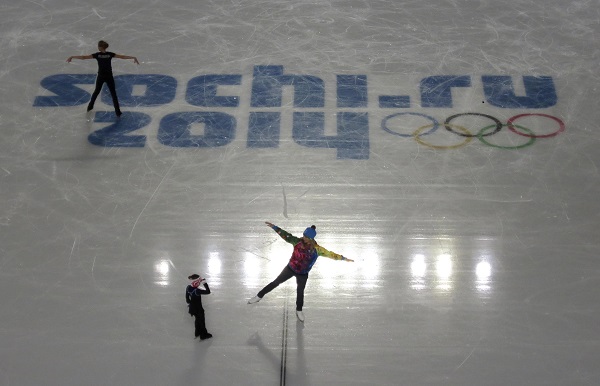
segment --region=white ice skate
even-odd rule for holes
[[[305,320],[305,319],[304,315],[302,311],[296,311],[296,313],[297,317],[300,322],[304,322]]]
[[[258,302],[262,299],[260,297],[256,296],[254,296],[254,297],[248,300],[248,304],[253,304]]]

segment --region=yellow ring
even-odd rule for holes
[[[449,126],[453,128],[457,129],[467,135],[468,135],[463,142],[456,145],[445,146],[439,145],[435,145],[427,143],[420,139],[421,132],[426,129],[435,126],[432,124],[425,125],[418,128],[414,131],[412,135],[416,142],[424,146],[429,147],[435,149],[453,149],[458,148],[464,146],[470,142],[473,138],[472,134],[465,128],[461,126],[449,124],[446,123],[445,126]]]

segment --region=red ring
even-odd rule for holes
[[[565,130],[565,125],[563,121],[556,117],[550,115],[538,113],[525,113],[521,114],[511,117],[507,122],[507,126],[510,130],[519,135],[532,138],[546,138],[555,136]],[[525,116],[540,116],[549,118],[555,121],[559,124],[559,129],[555,132],[548,134],[542,135],[528,134],[520,132],[516,130],[513,124],[514,121]]]

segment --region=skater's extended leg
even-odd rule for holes
[[[293,271],[287,265],[281,272],[277,278],[266,286],[259,292],[257,296],[261,299],[265,295],[270,292],[278,286],[288,280],[295,275]]]
[[[87,110],[88,111],[92,110],[94,106],[96,100],[100,92],[105,81],[99,74],[96,79],[95,88],[95,89],[91,97],[91,99],[88,105]]]

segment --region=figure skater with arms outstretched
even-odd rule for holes
[[[111,63],[112,58],[125,59],[132,59],[135,64],[139,64],[137,58],[133,56],[122,55],[107,51],[109,44],[101,39],[98,43],[98,48],[99,52],[89,55],[71,56],[65,61],[70,62],[74,59],[84,60],[91,59],[96,59],[98,63],[98,71],[95,88],[87,108],[87,111],[92,110],[97,97],[101,91],[103,84],[106,83],[109,89],[112,98],[115,111],[117,117],[122,116],[118,101]]]
[[[315,241],[316,234],[316,226],[313,225],[305,230],[301,238],[294,236],[286,231],[269,222],[266,222],[267,226],[271,227],[281,238],[294,246],[292,255],[286,267],[284,268],[276,279],[267,285],[255,296],[248,301],[249,304],[257,303],[268,293],[289,279],[295,276],[297,285],[296,314],[298,319],[303,323],[305,319],[303,312],[304,298],[304,291],[308,278],[309,273],[319,256],[327,257],[336,260],[343,260],[349,262],[355,261],[334,252],[329,251],[321,246]]]

